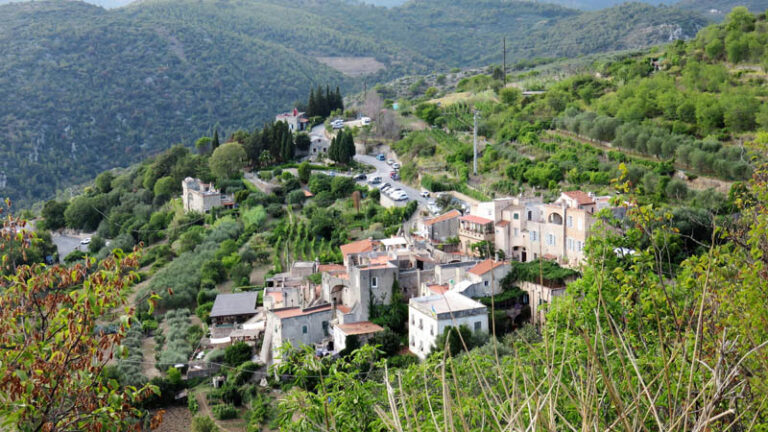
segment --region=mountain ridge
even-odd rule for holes
[[[9,24],[0,29],[0,97],[8,102],[0,111],[3,122],[0,171],[8,178],[0,193],[26,203],[51,195],[54,190],[85,181],[104,169],[128,165],[180,141],[189,146],[196,138],[217,128],[223,133],[257,127],[308,96],[309,88],[328,84],[350,89],[361,83],[317,61],[320,56],[372,57],[386,68],[364,79],[370,84],[408,74],[501,62],[501,37],[508,36],[508,60],[537,57],[573,56],[601,51],[639,47],[666,42],[669,34],[649,34],[630,44],[624,41],[632,34],[644,34],[647,28],[667,23],[681,28],[690,37],[707,21],[692,13],[634,4],[605,11],[585,13],[552,5],[494,0],[448,2],[444,0],[417,1],[395,10],[333,2],[302,1],[289,7],[272,0],[182,1],[148,0],[122,8],[109,10],[79,2],[30,2],[0,6],[0,20]]]

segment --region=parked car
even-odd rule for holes
[[[381,153],[377,155],[377,159],[380,161],[385,161],[386,159],[385,155],[382,153]]]
[[[86,245],[90,244],[92,238],[88,237],[82,240],[81,240],[80,244],[82,245]]]
[[[387,162],[388,165],[392,165],[396,162],[392,159],[388,159]]]
[[[353,178],[357,181],[365,181],[367,180],[367,176],[365,174],[361,173],[357,175]]]
[[[335,171],[332,170],[328,172],[328,175],[331,177],[335,177],[336,175]]]
[[[396,170],[400,169],[400,164],[398,163],[394,163],[393,162],[392,167]]]
[[[430,196],[430,192],[426,191],[422,191],[420,195],[421,195],[421,197],[425,198],[429,198]]]
[[[337,119],[331,122],[331,124],[332,128],[338,130],[338,129],[342,129],[344,127],[344,123],[342,119]]]
[[[369,117],[362,117],[361,120],[362,125],[366,126],[371,124],[371,118]]]
[[[380,184],[382,181],[381,177],[377,176],[369,180],[369,183],[373,185]]]
[[[396,172],[392,172],[390,176],[393,180],[398,180],[400,179],[400,175]]]

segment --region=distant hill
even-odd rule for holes
[[[85,2],[95,5],[100,6],[107,9],[115,8],[125,6],[138,0],[85,0]],[[0,0],[0,5],[11,3],[26,1],[32,1],[30,0]]]
[[[744,6],[748,7],[750,11],[758,13],[768,11],[768,0],[681,0],[674,5],[682,9],[700,12],[709,18],[717,20],[722,20],[735,6]]]
[[[0,107],[0,195],[30,203],[50,196],[55,189],[84,181],[106,168],[128,165],[178,142],[188,144],[217,127],[223,133],[259,126],[306,97],[311,86],[330,84],[349,89],[360,83],[325,64],[353,74],[367,71],[369,84],[404,75],[501,62],[501,36],[508,36],[509,61],[531,57],[571,56],[646,46],[693,35],[707,22],[696,13],[633,4],[588,14],[554,5],[502,0],[418,0],[393,9],[331,1],[298,0],[287,5],[281,0],[147,0],[117,9],[107,10],[78,1],[18,3],[0,6],[0,96],[5,103]]]

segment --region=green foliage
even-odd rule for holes
[[[226,420],[236,418],[238,417],[238,410],[234,406],[226,404],[220,404],[211,406],[211,410],[217,420]]]
[[[333,138],[328,150],[328,157],[332,160],[341,164],[346,165],[351,163],[356,152],[355,147],[353,134],[345,129],[343,129]]]
[[[193,418],[191,427],[193,432],[219,432],[220,430],[213,420],[207,416],[200,415]]]
[[[225,360],[227,364],[234,367],[239,365],[245,362],[249,361],[252,356],[252,349],[249,345],[244,342],[238,342],[227,347],[225,351]]]
[[[246,153],[241,144],[235,142],[231,142],[222,145],[215,150],[212,155],[209,162],[211,171],[213,175],[220,179],[228,179],[237,176],[244,165],[246,160]]]

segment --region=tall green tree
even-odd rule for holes
[[[210,170],[213,175],[220,179],[228,179],[237,176],[241,171],[245,164],[247,156],[245,151],[240,143],[231,142],[222,145],[215,149],[209,161]]]

